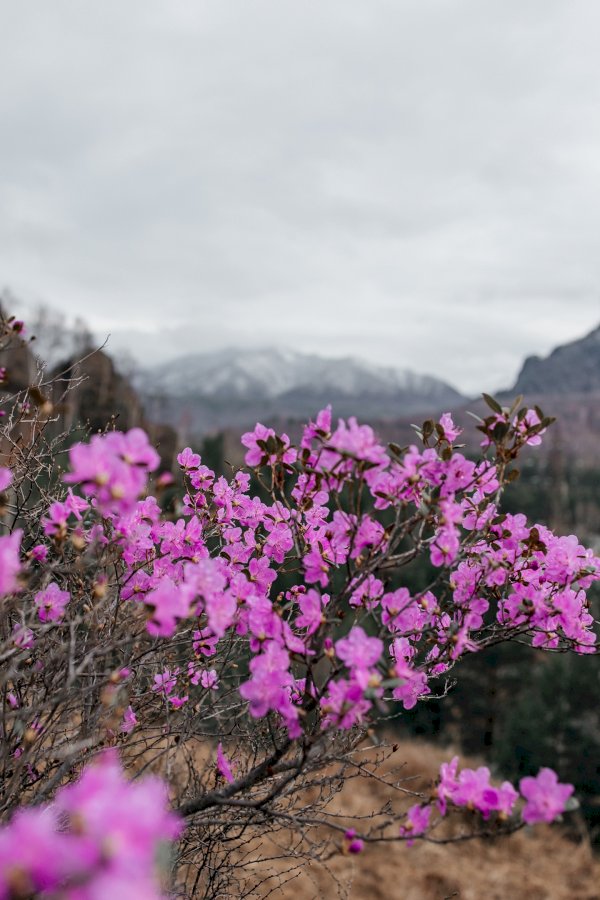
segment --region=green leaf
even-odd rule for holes
[[[485,393],[482,393],[482,396],[487,405],[495,412],[502,415],[502,408],[498,402],[491,396]]]
[[[504,422],[498,422],[494,427],[491,433],[493,438],[498,441],[503,439],[507,435],[510,426]]]
[[[427,419],[423,424],[422,429],[423,437],[426,439],[430,437],[433,434],[435,425],[432,419]]]

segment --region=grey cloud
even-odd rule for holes
[[[466,390],[491,389],[511,382],[522,357],[584,332],[600,320],[599,196],[600,62],[596,46],[600,9],[594,2],[531,0],[396,2],[384,0],[295,4],[271,0],[189,3],[148,0],[11,4],[0,0],[4,44],[0,62],[0,281],[87,318],[99,331],[132,332],[174,329],[173,346],[188,350],[245,341],[281,343],[338,355],[353,352],[445,376]]]

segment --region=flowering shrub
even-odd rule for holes
[[[0,591],[4,608],[1,649],[4,706],[1,765],[0,898],[60,890],[69,898],[162,896],[155,874],[156,846],[180,835],[175,879],[179,892],[214,897],[243,869],[238,854],[245,841],[280,827],[296,832],[292,854],[326,859],[333,847],[356,856],[373,840],[450,840],[441,823],[465,808],[480,816],[472,832],[496,834],[559,817],[573,793],[549,768],[515,786],[493,783],[488,768],[459,770],[458,757],[443,766],[431,791],[419,794],[381,764],[394,752],[385,746],[365,758],[364,740],[379,720],[449,688],[448,676],[463,656],[515,638],[546,650],[595,653],[596,636],[585,590],[600,577],[600,561],[573,536],[561,537],[519,515],[500,514],[498,501],[524,445],[537,445],[550,422],[539,410],[503,409],[490,399],[492,414],[480,422],[484,458],[472,462],[455,446],[460,433],[449,414],[423,424],[418,447],[382,446],[372,429],[351,419],[334,424],[327,408],[305,427],[298,445],[260,424],[242,437],[249,470],[218,478],[189,447],[178,455],[183,485],[178,515],[167,515],[149,490],[153,476],[160,491],[159,457],[142,430],[103,433],[70,447],[68,471],[59,480],[52,465],[30,469],[52,417],[46,405],[33,415],[29,448],[9,440],[14,418],[7,423],[5,438],[11,471],[2,469],[5,535],[0,536]],[[374,776],[388,780],[393,801],[361,823],[328,815],[329,803],[346,778]],[[412,594],[402,582],[402,567],[426,555],[434,573],[428,588]],[[150,768],[168,780],[172,814],[157,780],[143,774]],[[118,748],[123,766],[140,781],[124,779],[116,755]]]

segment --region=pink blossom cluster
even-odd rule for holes
[[[78,484],[110,522],[110,540],[118,544],[126,570],[121,599],[144,605],[150,635],[168,640],[190,622],[203,637],[186,665],[170,676],[171,687],[161,692],[176,709],[196,699],[199,691],[219,691],[219,675],[202,664],[230,634],[245,638],[250,656],[247,675],[238,688],[254,718],[276,713],[292,738],[300,736],[305,708],[319,708],[322,728],[349,728],[365,719],[373,706],[391,698],[409,709],[431,692],[430,679],[448,671],[463,654],[476,651],[495,628],[507,635],[529,634],[535,646],[593,652],[596,638],[584,591],[600,574],[600,561],[573,537],[558,537],[542,526],[529,526],[523,516],[500,515],[496,503],[502,474],[494,460],[470,461],[452,445],[460,432],[447,413],[430,426],[436,445],[389,452],[369,426],[341,419],[334,429],[329,407],[306,426],[297,449],[288,437],[260,424],[243,436],[247,464],[263,470],[273,488],[270,502],[251,492],[250,474],[238,470],[230,480],[215,475],[189,447],[177,456],[187,488],[179,520],[165,519],[154,496],[140,498],[158,458],[141,430],[98,436],[72,449],[69,483]],[[384,564],[401,551],[402,541],[427,522],[430,531],[419,546],[445,574],[445,587],[415,595],[390,583]],[[70,493],[65,502],[52,504],[44,527],[49,538],[63,532],[69,515],[80,517],[87,504]],[[514,441],[523,443],[539,437],[541,421],[534,411],[514,420]],[[286,568],[300,570],[299,582],[281,597],[273,591],[280,572]],[[59,620],[67,602],[48,594],[41,607],[47,619]],[[327,663],[319,678],[307,677],[322,659]],[[351,505],[343,500],[349,490],[362,500]],[[390,511],[413,527],[391,524]],[[90,525],[87,540],[98,539],[97,525]]]
[[[555,772],[548,768],[541,769],[537,776],[523,778],[520,782],[520,793],[507,781],[496,787],[490,781],[490,771],[486,766],[476,769],[464,768],[459,772],[459,760],[456,755],[450,763],[442,763],[434,796],[430,802],[415,804],[407,810],[405,821],[400,830],[401,836],[406,838],[409,846],[414,842],[414,838],[425,835],[432,826],[432,816],[435,810],[444,817],[451,808],[464,808],[479,812],[486,821],[495,813],[500,821],[507,820],[512,815],[519,800],[524,801],[521,811],[521,818],[526,824],[551,823],[562,815],[574,790],[573,785],[560,783]]]
[[[78,781],[59,789],[55,799],[49,806],[19,809],[7,825],[0,829],[0,900],[45,893],[71,900],[104,900],[108,897],[127,897],[131,900],[157,900],[164,896],[159,886],[156,870],[156,851],[161,843],[174,840],[181,833],[181,822],[168,810],[165,786],[157,778],[149,777],[132,783],[124,777],[114,751],[105,751],[94,764],[86,767]]]
[[[70,449],[70,461],[71,471],[64,477],[67,482],[80,485],[85,496],[94,498],[101,513],[126,513],[130,511],[146,486],[147,473],[157,469],[160,460],[157,452],[149,443],[146,433],[141,428],[134,428],[125,434],[117,432],[93,436],[88,444],[78,443]]]

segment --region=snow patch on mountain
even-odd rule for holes
[[[417,374],[407,369],[376,365],[353,357],[327,358],[285,349],[263,349],[241,350],[232,348],[209,353],[188,355],[143,372],[138,377],[138,386],[145,393],[156,393],[179,397],[192,395],[208,397],[277,398],[292,392],[304,391],[315,395],[330,392],[347,396],[371,394],[386,395],[409,394],[432,399],[438,396],[458,399],[462,396],[445,382],[430,376]]]

